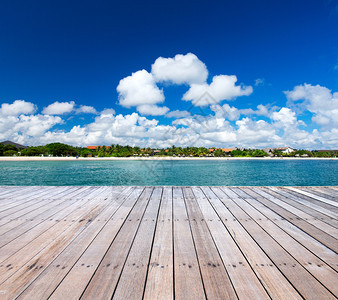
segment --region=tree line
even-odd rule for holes
[[[117,144],[114,144],[110,146],[100,146],[95,149],[90,149],[83,147],[76,147],[61,143],[52,143],[42,146],[36,146],[28,147],[25,149],[19,149],[12,145],[6,145],[0,144],[0,156],[72,156],[89,157],[87,156],[100,157],[119,157],[142,156],[167,156],[190,157],[204,157],[208,156],[221,157],[262,157],[269,155],[261,149],[235,149],[230,152],[223,152],[220,148],[192,147],[178,147],[174,146],[164,149],[141,148],[136,146],[135,147],[127,145],[125,146]],[[273,156],[284,157],[333,157],[337,156],[337,152],[331,151],[321,152],[317,151],[299,150],[286,154],[278,150],[274,150],[272,154]],[[213,148],[213,152],[209,150]]]

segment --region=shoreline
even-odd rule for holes
[[[81,157],[77,158],[73,157],[23,157],[4,157],[0,157],[0,161],[43,161],[119,161],[128,160],[133,161],[137,160],[141,161],[154,160],[207,160],[269,160],[337,160],[338,158],[327,157],[85,157],[87,158]]]

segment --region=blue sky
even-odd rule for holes
[[[115,143],[164,147],[174,143],[179,145],[234,146],[256,147],[290,145],[299,148],[337,148],[338,90],[338,1],[285,1],[172,1],[167,3],[156,1],[10,1],[1,3],[0,18],[0,100],[2,106],[0,113],[0,139],[8,139],[31,145],[57,141],[78,145]],[[217,102],[202,107],[204,119],[196,116],[202,108],[195,102],[197,94],[207,90]],[[231,86],[229,77],[223,77],[217,88],[207,88],[218,75],[236,75],[237,81]],[[151,67],[161,57],[177,64],[161,67],[157,76]],[[120,92],[116,91],[120,81],[128,77],[132,79]],[[188,112],[174,118],[167,114],[176,110]],[[181,99],[196,84],[201,85],[191,90],[190,101]],[[154,89],[142,91],[147,81]],[[144,77],[131,76],[144,69]],[[122,105],[128,93],[128,101],[136,105]],[[257,114],[257,105],[265,106],[261,110]],[[207,78],[200,73],[204,67]],[[156,88],[163,96],[156,95]],[[157,106],[163,109],[155,113]],[[59,104],[46,109],[55,102]],[[190,56],[192,63],[186,62]]]

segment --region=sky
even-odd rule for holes
[[[76,146],[120,144],[145,147],[162,148],[173,146],[238,147],[260,148],[289,146],[299,149],[338,149],[338,0],[214,1],[67,1],[17,0],[2,2],[0,12],[0,140],[9,140],[26,145],[42,145],[53,142],[61,142]]]

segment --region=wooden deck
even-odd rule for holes
[[[338,295],[338,260],[337,255],[338,219],[338,187],[105,187],[4,187],[0,188],[0,299],[188,299],[336,299]]]

